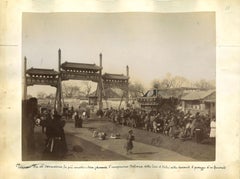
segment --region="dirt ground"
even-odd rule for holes
[[[109,150],[104,149],[101,147],[83,139],[78,137],[76,137],[72,134],[65,133],[65,135],[67,143],[68,151],[67,155],[63,158],[57,160],[70,161],[102,161],[107,160],[111,158],[111,160],[128,160],[129,158],[120,155],[113,152]],[[39,127],[35,129],[35,150],[34,154],[28,155],[26,158],[27,161],[33,161],[31,160],[38,161],[43,160],[45,161],[56,160],[50,156],[49,155],[44,153],[45,143],[45,138],[46,140],[45,134],[42,133],[40,127]],[[78,147],[82,151],[78,151],[80,152],[74,150],[74,147]]]
[[[176,152],[184,156],[192,158],[198,161],[214,161],[215,159],[215,145],[209,144],[201,144],[190,140],[184,141],[177,139],[173,139],[167,136],[165,136],[161,134],[151,132],[140,129],[133,128],[136,143],[137,142],[142,143],[147,145],[154,146],[172,151]],[[113,133],[119,133],[121,136],[121,138],[126,138],[128,131],[131,128],[129,127],[115,124],[106,120],[102,120],[96,119],[98,120],[85,121],[83,126],[87,128],[92,131],[94,130],[101,131],[105,132],[108,136],[108,137]]]
[[[75,128],[72,121],[67,122],[64,128],[67,142],[68,152],[66,156],[61,160],[70,161],[90,161],[123,160],[148,160],[171,161],[211,161],[215,159],[215,146],[213,145],[200,144],[190,141],[183,141],[176,139],[172,139],[167,136],[146,131],[139,129],[133,129],[135,138],[133,154],[127,155],[123,147],[126,141],[126,137],[129,127],[114,124],[106,120],[96,119],[94,120],[85,120],[83,124],[83,128]],[[27,157],[27,160],[52,160],[43,153],[46,135],[41,132],[41,127],[35,127],[35,153]],[[106,140],[101,140],[92,137],[92,132],[95,130],[105,132],[107,136]],[[121,135],[121,139],[111,139],[109,135],[118,133]]]

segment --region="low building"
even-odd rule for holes
[[[156,89],[148,90],[143,96],[138,98],[138,100],[139,104],[140,102],[141,108],[157,109],[156,110],[165,108],[166,107],[172,108],[176,108],[179,106],[179,102],[181,105],[181,97],[189,93],[200,89],[196,88],[184,87],[181,87],[179,88],[160,89]]]
[[[181,108],[184,112],[188,112],[188,111],[194,114],[197,112],[198,112],[201,114],[208,114],[211,116],[215,116],[215,112],[216,94],[216,90],[204,90],[199,91],[194,91],[187,94],[181,97]]]

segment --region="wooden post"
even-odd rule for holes
[[[23,100],[26,100],[27,98],[27,82],[26,75],[27,63],[27,59],[25,55],[24,60],[24,64],[23,79]]]
[[[128,78],[127,83],[126,96],[126,106],[128,106],[129,100],[129,67],[127,64],[126,69],[126,74]]]
[[[56,96],[54,104],[54,108],[60,115],[62,112],[62,93],[61,78],[61,49],[59,49],[58,52],[58,73],[59,71],[58,78],[58,82],[56,92]]]
[[[58,81],[59,79],[58,84],[58,89],[59,91],[58,96],[59,94],[58,100],[58,104],[59,102],[58,107],[58,111],[61,115],[62,111],[62,93],[61,78],[61,49],[59,49],[58,52],[58,68],[59,76]]]
[[[100,66],[101,68],[99,72],[99,80],[98,84],[99,88],[99,110],[102,110],[103,105],[102,98],[102,90],[103,88],[102,84],[103,86],[102,77],[102,54],[101,52],[99,56],[100,57],[99,61],[100,59]]]

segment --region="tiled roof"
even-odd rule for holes
[[[130,78],[122,74],[112,74],[106,73],[102,75],[103,79],[107,79],[118,80],[126,80]]]
[[[30,75],[56,75],[59,73],[53,69],[45,69],[35,68],[31,68],[26,71],[26,73]]]
[[[158,90],[158,96],[162,96],[160,97],[164,98],[168,99],[166,98],[172,98],[170,97],[175,98],[180,98],[183,94],[183,90],[181,89],[176,90],[178,89],[173,90],[169,89],[167,90]]]
[[[184,88],[171,88],[169,89],[161,89],[157,90],[157,89],[150,90],[143,96],[146,97],[156,97],[156,96],[167,99],[170,98],[181,98],[184,94],[185,96]]]
[[[91,64],[81,63],[65,62],[60,66],[64,69],[67,68],[81,69],[90,70],[96,70],[96,71],[101,69],[101,67],[96,65],[97,64]]]
[[[202,100],[212,94],[215,93],[215,90],[208,90],[206,91],[197,91],[191,92],[181,98],[183,100]]]

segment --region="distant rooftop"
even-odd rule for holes
[[[86,70],[92,70],[97,71],[101,69],[101,67],[96,65],[97,64],[91,64],[81,63],[65,62],[60,66],[64,69],[69,68],[77,69]]]
[[[202,100],[207,97],[216,92],[215,90],[208,90],[206,91],[194,91],[187,94],[180,99],[184,100]]]
[[[213,90],[207,90],[198,88],[190,87],[180,87],[178,88],[159,89],[156,89],[148,90],[143,97],[156,97],[158,96],[166,99],[171,98],[180,98],[184,100],[192,100],[201,98],[201,96],[207,95],[209,91],[215,91]]]

